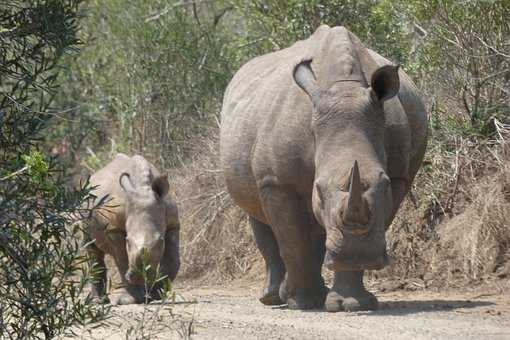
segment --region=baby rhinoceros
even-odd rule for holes
[[[92,216],[87,222],[87,250],[96,268],[97,277],[92,286],[91,296],[99,299],[106,298],[106,269],[104,258],[106,253],[112,256],[122,280],[122,285],[111,292],[109,297],[112,304],[128,304],[144,302],[148,286],[152,297],[156,299],[162,282],[147,284],[145,278],[155,279],[155,272],[161,277],[166,276],[172,281],[176,276],[180,265],[179,252],[179,222],[176,204],[170,197],[167,175],[162,175],[154,166],[141,156],[130,157],[119,153],[114,160],[92,175],[90,179],[96,203],[103,202],[100,208],[94,210]]]

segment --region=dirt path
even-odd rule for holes
[[[380,309],[374,312],[344,313],[331,314],[320,310],[303,312],[289,310],[283,307],[265,307],[256,300],[258,289],[251,286],[237,287],[208,287],[182,289],[176,304],[171,306],[154,304],[147,307],[141,305],[114,307],[112,319],[107,320],[106,325],[79,331],[79,339],[126,339],[126,333],[130,332],[130,338],[141,338],[144,334],[153,339],[172,339],[187,338],[190,332],[193,339],[381,339],[510,339],[510,297],[506,294],[454,293],[406,292],[378,293],[381,304]]]

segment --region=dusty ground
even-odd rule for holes
[[[267,307],[257,302],[258,284],[232,283],[230,287],[217,286],[194,288],[177,288],[180,293],[173,305],[153,304],[149,306],[136,305],[116,307],[112,310],[113,317],[104,323],[78,330],[75,338],[88,339],[133,339],[145,337],[155,339],[178,339],[182,338],[205,339],[393,339],[510,339],[510,291],[498,289],[439,293],[423,291],[419,292],[399,291],[388,293],[378,293],[381,304],[380,309],[374,312],[342,313],[332,314],[319,310],[305,312],[288,310],[284,307]]]

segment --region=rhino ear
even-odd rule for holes
[[[385,101],[393,97],[398,94],[400,85],[399,80],[398,72],[399,66],[386,65],[377,69],[373,74],[371,80],[371,88],[379,101]]]
[[[152,184],[152,188],[155,193],[161,198],[165,197],[169,190],[169,188],[168,175],[166,174],[158,177],[153,180]]]
[[[311,64],[312,60],[305,60],[296,65],[293,72],[293,76],[295,81],[299,86],[300,88],[304,90],[314,103],[320,92],[320,88],[318,84],[312,69],[311,68]]]
[[[131,179],[129,174],[127,173],[122,173],[119,178],[119,183],[122,189],[124,190],[128,197],[132,198],[136,196],[138,194],[137,193],[134,187]]]

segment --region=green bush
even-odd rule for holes
[[[255,56],[287,46],[296,40],[305,38],[321,24],[346,25],[370,45],[399,62],[405,63],[409,56],[410,38],[403,11],[390,1],[344,1],[337,0],[261,1],[223,0],[202,2],[158,1],[141,0],[127,3],[115,0],[106,2],[91,1],[81,37],[85,44],[80,58],[68,58],[69,70],[65,80],[68,85],[59,97],[60,104],[76,109],[68,113],[70,119],[55,130],[52,139],[65,139],[81,163],[94,169],[78,152],[88,147],[95,152],[129,151],[142,153],[162,166],[174,166],[191,157],[195,140],[216,131],[223,92],[230,79],[241,65]]]
[[[508,91],[510,78],[510,46],[509,42],[510,32],[510,2],[506,0],[483,1],[479,0],[462,1],[446,0],[437,0],[425,2],[416,1],[414,6],[417,19],[423,21],[428,32],[426,49],[428,57],[425,61],[434,69],[433,78],[428,78],[440,87],[442,97],[456,102],[466,116],[470,126],[468,133],[481,134],[486,136],[495,131],[487,125],[492,118],[507,120],[510,112],[510,95]]]
[[[4,339],[50,339],[61,333],[70,325],[77,322],[81,323],[101,315],[82,292],[87,280],[87,275],[77,276],[85,259],[79,255],[78,227],[72,224],[82,216],[90,211],[82,208],[90,196],[86,183],[78,190],[68,189],[66,173],[58,160],[47,151],[43,142],[48,129],[59,115],[52,105],[52,99],[58,89],[56,81],[60,59],[64,53],[76,51],[80,0],[32,0],[28,1],[12,1],[0,4],[0,131],[0,337]]]
[[[222,93],[238,63],[231,64],[236,50],[230,47],[229,34],[206,9],[222,11],[224,7],[216,4],[195,10],[201,12],[194,15],[191,7],[182,5],[178,2],[140,0],[127,4],[123,1],[89,1],[89,16],[85,22],[82,39],[86,44],[79,59],[69,58],[68,87],[61,97],[62,102],[77,109],[75,115],[88,117],[93,126],[87,125],[87,146],[104,150],[103,145],[111,143],[113,149],[139,152],[164,165],[176,165],[181,157],[187,157],[192,147],[192,139],[207,133],[208,129],[215,124],[215,115],[219,110]],[[80,124],[65,123],[59,136],[68,136],[68,130],[77,131]],[[110,141],[103,136],[111,137]]]

